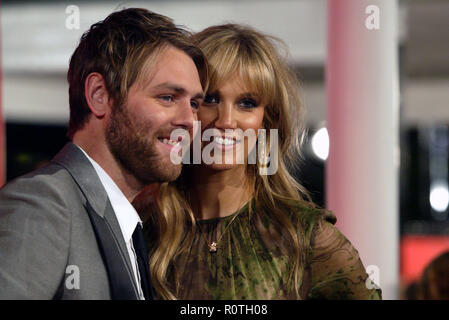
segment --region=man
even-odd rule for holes
[[[146,184],[175,180],[180,173],[181,167],[170,162],[170,153],[176,142],[169,140],[171,131],[180,128],[191,130],[195,111],[201,103],[206,72],[205,60],[200,50],[188,41],[188,33],[176,27],[169,18],[141,9],[126,9],[109,15],[104,21],[95,24],[83,36],[71,59],[68,74],[70,106],[70,121],[68,134],[72,141],[65,146],[48,166],[12,181],[0,190],[0,299],[152,299],[152,293],[146,250],[143,245],[140,219],[130,202]]]

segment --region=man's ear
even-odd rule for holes
[[[96,117],[101,118],[105,116],[109,109],[109,94],[106,88],[103,76],[97,72],[93,72],[88,75],[85,81],[85,95],[86,101],[91,111]]]

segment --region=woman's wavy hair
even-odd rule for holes
[[[213,93],[237,73],[251,92],[258,93],[265,104],[263,127],[267,129],[278,129],[278,170],[274,175],[259,175],[259,169],[261,165],[258,158],[256,164],[248,164],[246,168],[248,184],[254,186],[253,193],[254,200],[250,208],[250,214],[260,214],[263,210],[269,213],[273,223],[283,235],[286,231],[291,239],[292,261],[290,275],[288,281],[289,287],[299,297],[298,281],[304,272],[303,263],[307,249],[302,228],[294,225],[291,220],[292,202],[301,202],[314,207],[307,192],[295,179],[291,173],[300,160],[299,148],[304,135],[303,124],[303,108],[300,97],[300,88],[296,75],[287,67],[286,56],[281,56],[276,48],[285,45],[278,39],[261,33],[247,26],[231,24],[210,27],[193,35],[193,39],[203,51],[208,61],[209,79],[207,91]],[[159,297],[163,299],[176,299],[178,284],[175,289],[167,286],[167,272],[174,258],[180,253],[184,251],[191,242],[196,226],[195,219],[190,202],[189,191],[193,182],[189,177],[190,165],[185,165],[180,176],[176,181],[161,184],[148,222],[151,226],[150,243],[154,243],[150,252],[150,267],[153,284]],[[267,140],[266,150],[270,150],[270,141]]]

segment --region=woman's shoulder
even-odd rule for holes
[[[326,222],[332,225],[336,223],[337,219],[333,212],[324,208],[319,207],[312,203],[306,201],[296,200],[289,200],[288,204],[290,208],[289,212],[293,222],[301,223],[306,230],[310,229],[310,231],[315,228],[321,223]]]

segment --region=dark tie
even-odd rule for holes
[[[148,252],[146,248],[142,227],[138,223],[132,237],[133,241],[133,245],[136,253],[141,282],[141,286],[145,299],[149,300],[153,299],[152,292],[152,287],[150,279],[148,257]]]

